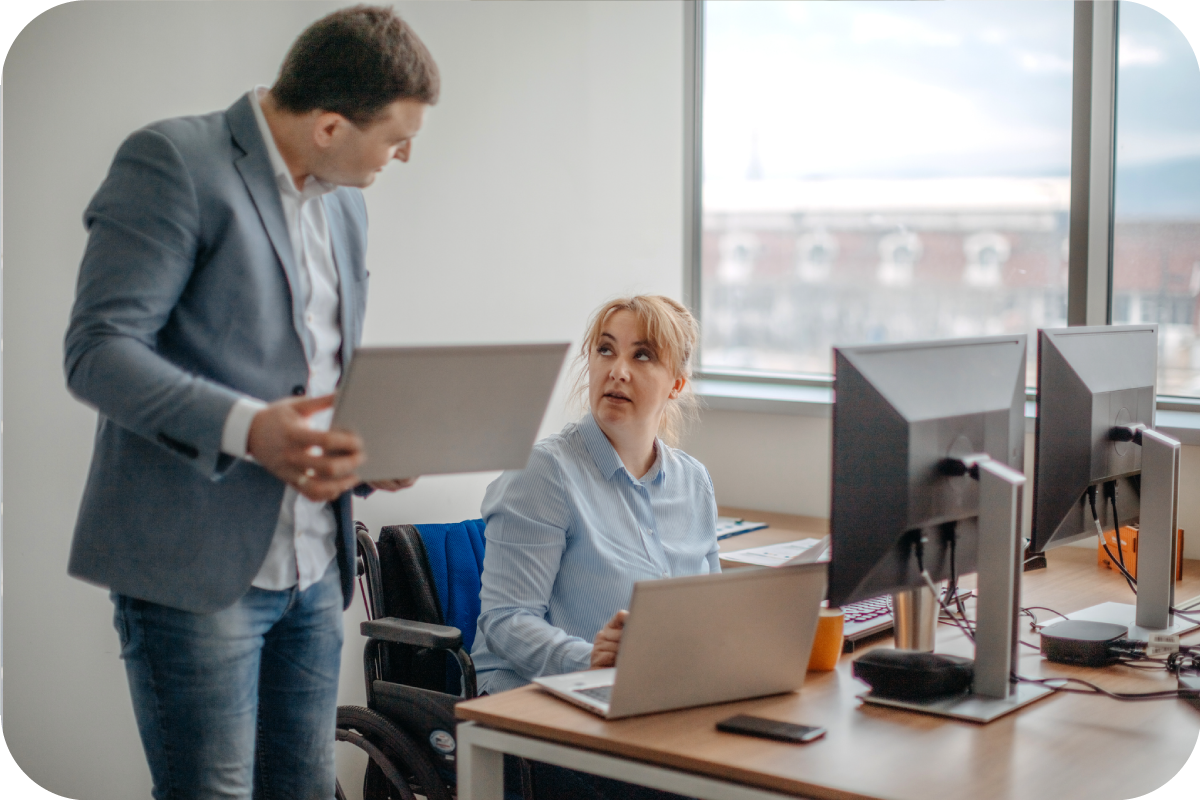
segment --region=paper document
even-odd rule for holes
[[[733,517],[716,517],[716,532],[718,541],[724,539],[751,531],[763,529],[768,527],[767,523],[751,521]]]
[[[783,566],[820,560],[827,557],[828,536],[821,539],[809,538],[762,547],[745,549],[721,554],[720,559],[734,562],[765,566]]]

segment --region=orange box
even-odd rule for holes
[[[1105,532],[1104,538],[1114,557],[1123,557],[1126,569],[1136,580],[1137,572],[1138,528],[1133,526],[1121,526],[1121,552],[1118,556],[1115,532],[1110,530]],[[1176,581],[1182,580],[1183,551],[1184,547],[1184,531],[1179,528],[1177,537],[1176,570]],[[1118,567],[1112,563],[1103,545],[1097,543],[1098,565],[1119,572]]]

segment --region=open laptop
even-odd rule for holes
[[[555,695],[609,719],[743,699],[797,690],[804,680],[822,599],[826,591],[826,564],[808,564],[789,567],[741,569],[720,574],[636,582],[619,653],[619,667],[536,678],[534,682]]]
[[[337,396],[332,426],[358,433],[365,443],[366,459],[358,474],[364,480],[525,468],[570,344],[566,343],[398,347],[358,347]]]

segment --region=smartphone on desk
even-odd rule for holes
[[[718,731],[742,734],[792,743],[809,743],[826,735],[826,729],[822,727],[800,725],[748,715],[737,715],[718,722],[716,726]]]

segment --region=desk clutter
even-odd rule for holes
[[[828,561],[829,557],[827,552],[828,536],[822,539],[809,538],[721,553],[721,559],[725,561],[758,566],[778,567],[817,561]]]
[[[1119,539],[1116,530],[1105,530],[1103,539],[1097,541],[1097,561],[1099,565],[1116,572],[1120,572],[1122,564],[1133,578],[1137,578],[1138,540],[1139,529],[1137,525],[1121,526]],[[1175,550],[1175,582],[1181,581],[1183,568],[1185,533],[1183,529],[1178,529]]]
[[[749,521],[741,518],[722,516],[718,516],[716,522],[716,532],[718,541],[726,539],[746,533],[767,528],[768,524],[764,522]]]
[[[565,754],[581,749],[615,758],[610,776],[640,784],[623,765],[629,758],[685,781],[751,786],[771,792],[829,798],[833,790],[865,798],[912,798],[961,795],[990,800],[1056,800],[1061,796],[1045,790],[1063,778],[1063,754],[1055,750],[1030,749],[1021,742],[1060,737],[1064,724],[1073,732],[1066,746],[1088,765],[1071,796],[1139,797],[1165,782],[1188,756],[1199,725],[1189,705],[1175,702],[1114,702],[1113,698],[1164,690],[1162,675],[1118,663],[1098,669],[1046,660],[1038,651],[1038,637],[1023,613],[1020,674],[1054,688],[1046,699],[984,725],[923,715],[923,722],[914,724],[908,711],[882,705],[866,706],[857,698],[866,688],[851,675],[856,668],[851,656],[839,658],[833,672],[810,671],[800,692],[639,717],[634,727],[610,727],[540,692],[515,691],[459,705],[460,719],[474,720],[481,734],[497,730],[538,743],[562,742]],[[1129,593],[1122,576],[1097,566],[1090,549],[1066,547],[1050,553],[1049,569],[1024,575],[1021,603],[1043,623],[1054,623],[1057,614],[1089,603],[1126,599]],[[715,724],[738,713],[786,723],[828,729],[828,736],[806,747],[718,734]],[[1000,772],[977,765],[967,770],[915,770],[940,745],[984,753]],[[938,650],[970,663],[971,643],[957,626],[945,621],[938,626]],[[1176,659],[1180,686],[1200,686],[1200,669],[1194,668],[1186,638]],[[1098,754],[1119,749],[1124,758],[1137,758],[1145,769],[1113,771]],[[1179,591],[1185,599],[1200,595],[1200,567],[1189,561]],[[797,541],[804,531],[772,527],[779,541]],[[896,653],[888,640],[867,643],[867,653]],[[865,750],[852,744],[858,735],[889,745]],[[474,738],[474,729],[460,722],[460,743]],[[967,629],[972,630],[974,597],[966,604]],[[1200,604],[1199,598],[1178,602],[1182,612]],[[1169,654],[1156,656],[1160,665],[1168,664]]]
[[[728,796],[728,784],[799,796],[910,799],[947,796],[1003,799],[1064,797],[1133,797],[1155,790],[1190,756],[1200,724],[1188,700],[1200,699],[1200,647],[1184,639],[1200,627],[1200,611],[1175,604],[1175,595],[1200,590],[1200,581],[1185,574],[1178,521],[1180,442],[1156,427],[1159,328],[1153,324],[1041,328],[1034,339],[1025,334],[833,347],[831,494],[827,523],[812,521],[769,537],[760,531],[720,557],[732,573],[775,575],[805,561],[828,570],[824,637],[787,668],[812,674],[800,691],[771,698],[765,689],[737,708],[687,708],[618,729],[520,699],[463,703],[462,717],[516,734],[606,754],[614,777],[688,795]],[[714,732],[714,722],[737,713],[830,730],[827,744],[778,753],[769,741],[753,749]],[[895,647],[875,641],[856,657],[826,658],[838,624],[845,640],[854,615],[891,623]],[[709,646],[718,651],[731,631],[760,626],[761,609],[714,629]],[[748,674],[774,666],[754,650],[736,652]],[[1028,419],[1034,418],[1033,474],[1025,475]],[[1098,539],[1099,567],[1088,548],[1059,547],[1091,537]],[[762,512],[772,526],[783,516]]]

